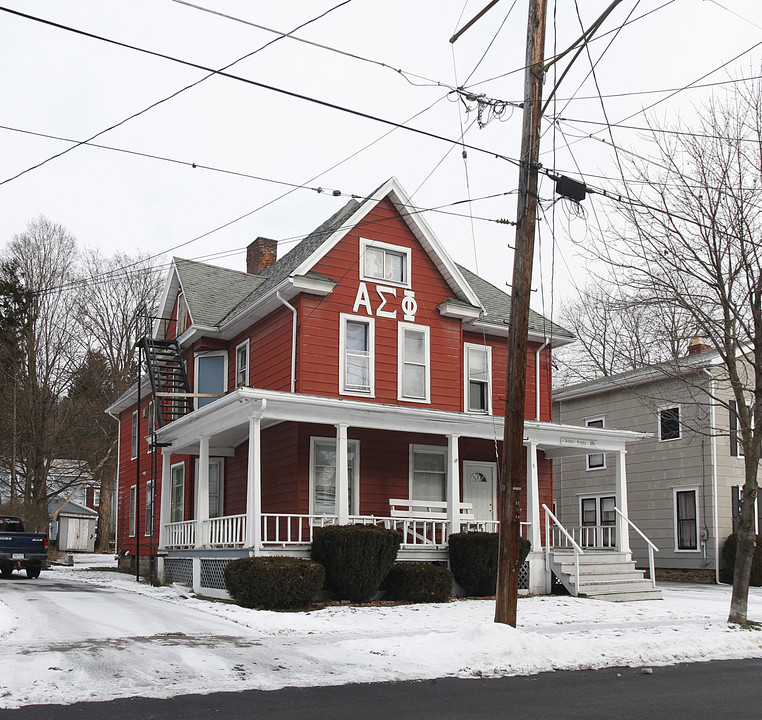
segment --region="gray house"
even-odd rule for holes
[[[733,393],[725,380],[718,353],[695,338],[685,359],[669,365],[650,367],[554,390],[554,421],[562,424],[636,431],[650,434],[642,442],[628,446],[625,513],[655,548],[654,559],[657,577],[719,582],[722,547],[738,515],[744,476],[743,450],[737,440]],[[607,453],[591,453],[583,457],[559,458],[554,464],[554,502],[559,520],[583,547],[607,547],[617,522],[615,466]],[[648,567],[648,542],[635,531],[631,541],[632,554],[639,567]],[[759,502],[757,507],[758,529],[762,526]]]

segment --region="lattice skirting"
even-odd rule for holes
[[[200,565],[201,587],[221,590],[226,590],[224,578],[224,568],[232,560],[228,559],[200,559]]]
[[[192,559],[180,558],[164,558],[164,580],[166,584],[178,583],[192,588],[193,582],[193,563]]]
[[[529,579],[530,575],[529,566],[529,562],[526,560],[519,570],[518,587],[519,589],[528,590],[529,588]]]

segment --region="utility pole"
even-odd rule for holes
[[[542,86],[545,71],[543,66],[547,0],[529,0],[523,118],[516,233],[508,340],[507,382],[500,494],[500,532],[495,622],[516,626],[518,592],[520,520],[520,494],[525,454],[523,446],[529,304],[534,250],[534,240],[536,221]]]

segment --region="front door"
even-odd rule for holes
[[[463,501],[472,504],[475,521],[490,521],[495,519],[496,507],[496,465],[491,463],[464,461],[463,466]]]

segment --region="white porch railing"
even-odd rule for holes
[[[637,532],[643,540],[647,543],[649,555],[649,574],[653,587],[656,588],[655,574],[654,552],[658,552],[658,548],[653,544],[637,526],[616,507],[613,507],[622,520],[627,522],[629,526]]]
[[[616,547],[616,525],[574,526],[561,528],[560,524],[551,528],[551,540],[554,547],[571,547],[568,537],[583,548],[612,549]]]
[[[195,546],[196,536],[196,520],[169,523],[166,527],[167,533],[167,547],[180,548],[187,548]]]
[[[245,544],[246,520],[246,514],[226,516],[209,519],[204,525],[204,543],[212,547],[241,547]]]
[[[449,521],[445,518],[417,517],[413,515],[407,517],[349,516],[349,524],[373,524],[400,532],[402,536],[401,548],[441,548],[447,545],[450,529]],[[338,524],[337,515],[321,515],[270,513],[263,513],[261,517],[262,527],[261,541],[263,546],[273,547],[306,546],[312,543],[315,528]],[[244,548],[246,541],[246,514],[210,518],[203,525],[203,546],[211,548]],[[197,521],[191,520],[166,524],[166,547],[172,549],[195,548]],[[461,531],[499,532],[499,521],[492,520],[483,521],[470,520],[461,522]],[[521,533],[526,538],[528,523],[522,522]]]
[[[585,553],[583,550],[558,520],[548,507],[544,503],[542,507],[545,511],[545,548],[546,570],[549,575],[551,571],[551,562],[550,555],[552,546],[551,525],[551,520],[558,529],[559,529],[574,551],[575,581],[574,589],[576,597],[579,592],[579,556]]]
[[[262,518],[262,545],[276,545],[282,547],[300,545],[308,545],[312,542],[314,529],[338,523],[338,517],[334,515],[297,515],[274,513],[263,513]]]

